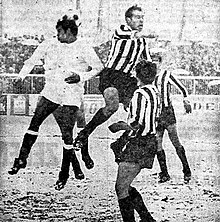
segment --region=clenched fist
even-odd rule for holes
[[[78,83],[80,80],[80,76],[78,74],[74,73],[72,75],[66,78],[65,77],[65,82],[69,84],[71,84]]]
[[[186,113],[192,113],[192,108],[190,102],[188,100],[184,100],[184,102],[183,100],[184,106]]]

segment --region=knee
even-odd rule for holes
[[[167,129],[169,136],[174,137],[178,137],[177,128],[176,124],[172,124],[168,126],[167,125]]]
[[[117,89],[113,87],[110,87],[105,90],[103,95],[105,100],[105,104],[106,104],[103,110],[104,110],[104,113],[105,111],[107,115],[110,115],[114,113],[118,110],[119,106],[119,98]]]
[[[157,137],[157,151],[159,151],[163,150],[162,139],[162,137]]]
[[[110,114],[114,114],[119,108],[119,103],[113,103],[107,106],[106,107],[106,112],[108,112]]]
[[[116,194],[118,198],[118,199],[122,199],[128,196],[129,195],[128,192],[129,191],[127,191],[122,187],[124,186],[122,186],[118,183],[116,182],[115,188]]]
[[[103,108],[103,112],[105,116],[110,116],[114,114],[118,109],[119,107],[119,103],[111,103],[109,104],[105,104],[107,105]]]

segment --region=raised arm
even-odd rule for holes
[[[47,43],[45,41],[38,46],[30,58],[24,62],[24,64],[18,75],[18,79],[22,79],[23,80],[31,71],[34,67],[36,65],[42,65],[42,59],[44,59],[45,53],[45,51],[47,47]]]

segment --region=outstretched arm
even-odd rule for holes
[[[33,54],[29,59],[25,61],[23,66],[18,75],[17,79],[19,79],[23,80],[31,71],[34,67],[36,65],[42,65],[42,59],[44,58],[46,47],[47,49],[47,43],[42,42],[38,47],[37,47]]]
[[[170,76],[170,83],[175,85],[179,90],[182,93],[183,97],[183,102],[186,113],[190,113],[192,112],[192,108],[189,100],[188,99],[188,92],[186,88],[181,82],[180,80],[175,77],[176,76],[171,73]]]

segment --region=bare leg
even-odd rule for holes
[[[119,205],[123,220],[124,221],[135,222],[134,213],[135,209],[138,213],[141,219],[141,221],[154,222],[156,222],[155,221],[147,209],[139,192],[133,187],[131,187],[131,184],[136,176],[138,175],[141,170],[140,165],[135,163],[129,162],[120,162],[119,164],[117,178],[115,187],[118,198]]]
[[[131,184],[135,177],[139,174],[140,170],[141,170],[139,165],[134,163],[124,162],[120,162],[122,163],[119,163],[118,171],[115,188],[118,199],[118,201],[122,217],[124,222],[135,222],[134,213],[134,206],[133,206],[131,197],[129,195],[129,189]]]
[[[74,142],[74,147],[82,148],[82,147],[87,145],[89,135],[100,125],[109,119],[113,113],[114,113],[118,110],[119,106],[119,98],[117,89],[113,87],[110,87],[106,89],[103,94],[105,101],[105,107],[99,109],[88,124],[84,127],[84,129],[80,131]]]

